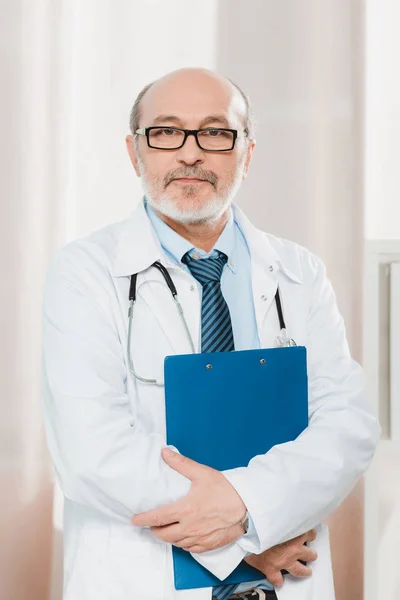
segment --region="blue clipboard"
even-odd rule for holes
[[[167,444],[177,447],[180,452],[196,461],[222,471],[228,469],[246,466],[253,457],[267,452],[275,445],[294,440],[308,425],[308,391],[306,347],[293,347],[167,356],[164,365]],[[177,590],[207,587],[224,584],[239,583],[261,579],[265,576],[243,561],[225,580],[221,581],[196,561],[189,552],[173,546],[174,582]]]

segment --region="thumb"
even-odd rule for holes
[[[244,557],[244,561],[255,568],[258,568],[260,562],[258,556],[254,554],[250,554],[252,555],[246,556]]]
[[[162,456],[165,462],[172,468],[176,471],[180,473],[191,480],[193,480],[197,477],[204,466],[197,462],[174,451],[169,448],[163,448],[162,452]]]

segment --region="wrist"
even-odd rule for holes
[[[249,514],[246,507],[246,510],[245,514],[241,520],[240,523],[244,531],[244,535],[246,535],[248,531],[249,527]]]

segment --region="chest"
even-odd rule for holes
[[[137,275],[137,295],[132,317],[130,341],[130,358],[128,354],[128,314],[130,277],[118,278],[115,313],[120,316],[116,324],[123,349],[126,367],[126,385],[131,404],[131,411],[147,431],[157,431],[165,434],[165,416],[163,380],[164,358],[169,355],[192,353],[190,337],[197,352],[200,348],[201,332],[201,290],[189,273],[179,268],[168,269],[177,290],[180,307],[176,303],[161,273],[154,268]],[[306,324],[309,300],[305,286],[292,282],[284,274],[252,268],[248,289],[244,289],[242,278],[235,287],[235,280],[231,277],[229,292],[226,286],[224,294],[231,309],[234,332],[242,331],[242,340],[252,340],[256,335],[258,345],[262,348],[276,347],[276,338],[281,333],[275,294],[279,286],[283,314],[288,332],[298,345],[306,345]],[[160,385],[145,383],[134,377],[129,368],[130,361],[139,376],[146,379],[156,379]],[[181,307],[184,319],[180,313]]]

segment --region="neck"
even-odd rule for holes
[[[158,216],[178,234],[189,241],[195,247],[203,250],[206,252],[210,252],[221,234],[228,220],[229,214],[229,206],[218,220],[208,223],[184,223],[176,221],[162,214],[158,210],[154,209]]]

